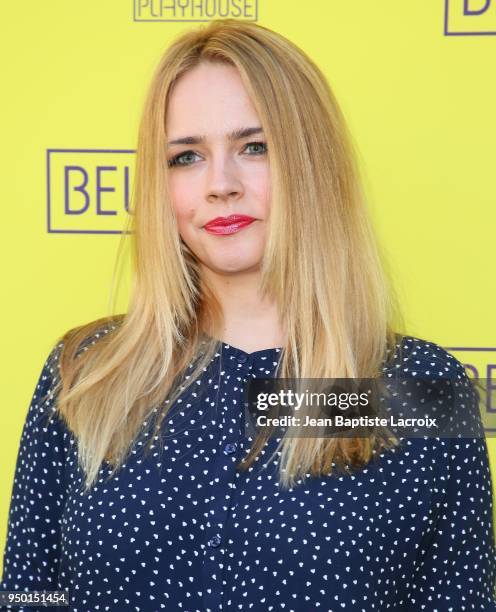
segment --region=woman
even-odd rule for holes
[[[69,590],[71,610],[269,611],[274,610],[496,610],[493,588],[496,571],[492,525],[491,482],[484,438],[398,438],[371,433],[366,437],[274,437],[246,435],[243,407],[244,383],[259,377],[369,378],[434,372],[453,380],[467,410],[476,407],[476,395],[460,363],[436,344],[393,333],[393,310],[366,215],[355,159],[343,116],[321,72],[303,52],[281,36],[256,24],[223,20],[182,35],[166,50],[153,77],[140,126],[132,217],[134,284],[128,312],[69,331],[55,346],[45,364],[25,423],[15,477],[4,563],[3,590]]]

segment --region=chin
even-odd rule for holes
[[[228,239],[214,246],[210,245],[205,249],[203,261],[206,266],[216,272],[221,273],[239,273],[255,269],[259,266],[263,255],[263,244],[250,244],[243,241],[231,241]]]
[[[218,258],[204,264],[213,271],[219,274],[231,274],[242,273],[252,271],[258,268],[260,264],[260,258],[247,259],[241,258],[225,259],[227,258]]]
[[[219,266],[216,271],[221,274],[239,274],[248,272],[256,270],[259,266],[259,261],[250,265],[246,264],[245,265],[241,264],[236,264]]]

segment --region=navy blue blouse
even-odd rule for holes
[[[124,466],[111,480],[106,480],[111,468],[104,463],[90,495],[81,494],[83,476],[77,462],[77,443],[58,416],[47,423],[45,417],[56,408],[55,396],[49,392],[58,372],[53,359],[62,344],[55,346],[43,369],[23,429],[15,473],[4,558],[2,590],[69,590],[71,611],[203,612],[240,611],[268,612],[424,610],[446,612],[470,610],[496,612],[494,589],[496,562],[492,517],[491,479],[485,438],[402,438],[400,446],[383,452],[358,473],[304,479],[287,491],[278,486],[277,460],[264,466],[279,441],[272,438],[247,473],[234,469],[252,442],[244,435],[243,380],[273,375],[281,349],[273,348],[249,353],[224,343],[199,381],[182,394],[164,425],[164,446],[160,455],[156,443],[147,457],[142,452],[144,437],[139,438]],[[467,397],[476,397],[462,365],[438,345],[408,336],[402,340],[402,356],[395,353],[386,370],[411,375],[430,374],[454,377]],[[22,611],[46,609],[25,606]]]

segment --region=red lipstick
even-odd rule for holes
[[[239,231],[257,219],[246,215],[238,214],[234,214],[226,217],[216,217],[204,225],[205,230],[212,234],[219,235],[227,235],[235,233]]]

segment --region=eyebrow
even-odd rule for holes
[[[262,127],[256,126],[258,127],[250,127],[240,128],[235,130],[228,134],[228,138],[230,141],[234,141],[242,139],[250,136],[254,134],[262,133],[263,131]],[[189,145],[200,144],[205,141],[205,136],[188,136],[181,138],[175,139],[168,142],[168,146],[177,145]]]

